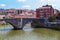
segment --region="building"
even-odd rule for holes
[[[12,18],[36,18],[36,12],[32,10],[24,9],[22,10],[16,11],[19,13],[17,14],[10,14],[9,12],[8,16]]]
[[[43,6],[39,8],[36,9],[36,17],[39,18],[48,18],[50,16],[54,14],[54,10],[52,6],[50,5],[47,5]]]
[[[54,9],[51,5],[45,5],[41,7],[36,9],[36,11],[27,9],[16,9],[12,8],[8,9],[0,9],[0,15],[3,14],[4,14],[6,18],[11,18],[9,17],[14,18],[47,18],[54,15],[57,16],[58,14],[58,10]]]
[[[4,9],[0,9],[0,15],[4,15]]]
[[[5,16],[6,15],[0,15],[0,19],[3,19]]]
[[[15,14],[16,13],[16,9],[5,9],[4,12],[6,14]]]
[[[54,15],[57,16],[58,16],[59,12],[59,10],[55,9],[54,10]]]

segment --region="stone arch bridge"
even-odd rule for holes
[[[13,29],[23,29],[24,25],[28,23],[29,22],[31,22],[35,20],[38,21],[42,20],[41,19],[35,18],[11,18],[9,19],[0,19],[0,21],[4,21],[10,24],[15,28]]]

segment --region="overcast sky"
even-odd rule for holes
[[[0,8],[17,8],[26,9],[24,8],[29,9],[35,9],[42,6],[42,5],[46,5],[47,4],[51,5],[56,9],[60,10],[60,0],[0,0]]]

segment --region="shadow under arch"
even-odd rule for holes
[[[14,28],[12,29],[17,29],[15,25],[12,24],[14,23],[7,22],[5,22],[9,24]]]
[[[23,18],[25,19],[22,19],[21,23],[22,21],[22,25],[21,25],[23,29],[26,25],[30,27],[33,20],[31,17],[31,19],[27,18]],[[28,24],[30,25],[27,25]]]
[[[13,28],[16,29],[21,29],[21,28],[18,24],[18,22],[22,21],[19,19],[21,18],[12,18],[10,19],[0,19],[0,21],[5,21],[5,22],[10,24],[10,26],[11,24]]]
[[[32,28],[31,26],[31,22],[27,22],[24,26],[23,29],[27,29]]]

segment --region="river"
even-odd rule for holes
[[[25,28],[22,30],[11,30],[13,27],[10,25],[6,25],[1,27],[0,28],[0,40],[60,40],[60,31],[50,29],[42,28],[34,28],[36,29],[32,28]]]

